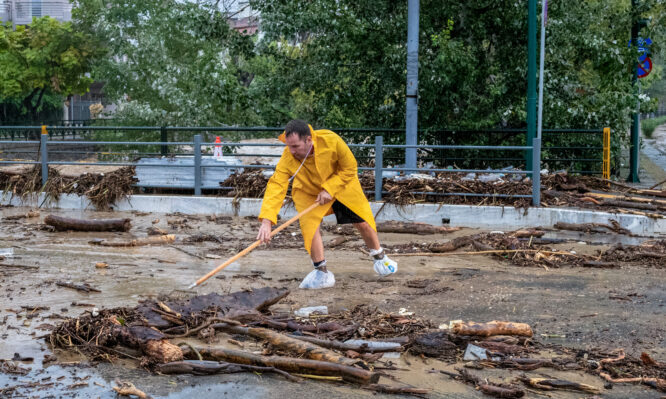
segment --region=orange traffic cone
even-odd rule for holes
[[[222,146],[217,144],[217,143],[221,143],[221,140],[219,136],[216,136],[216,140],[215,141],[216,145],[214,146],[214,150],[213,157],[217,160],[221,160],[222,158]]]

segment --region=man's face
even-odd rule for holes
[[[313,137],[309,136],[302,140],[297,133],[293,133],[286,136],[285,140],[287,146],[294,157],[299,160],[303,160],[308,154],[309,151],[312,154],[311,148],[312,146],[312,138]]]

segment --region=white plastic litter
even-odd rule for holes
[[[482,182],[490,182],[501,181],[503,176],[505,176],[502,174],[484,174],[478,176],[478,180]]]
[[[329,271],[325,272],[315,269],[308,274],[298,287],[304,289],[316,289],[329,288],[335,286],[335,279],[333,273]]]
[[[488,353],[487,349],[472,344],[468,344],[464,355],[463,360],[467,361],[488,360]],[[502,359],[499,357],[491,357],[490,359],[494,361],[498,361]]]
[[[261,172],[264,177],[269,178],[274,174],[274,171],[272,170],[264,170]]]
[[[465,181],[472,181],[476,179],[476,173],[472,172],[471,172],[467,174],[460,180]]]
[[[307,307],[301,308],[295,311],[294,310],[294,315],[298,316],[299,317],[309,317],[309,315],[315,313],[319,314],[326,315],[328,314],[328,310],[327,306],[315,306],[311,307]]]
[[[381,276],[386,276],[397,272],[398,268],[398,264],[394,261],[389,258],[385,255],[383,259],[377,260],[374,261],[374,268],[375,272]]]
[[[361,345],[365,344],[368,348],[373,349],[398,349],[402,346],[399,343],[393,342],[371,341],[367,340],[361,340],[355,339],[357,340],[349,340],[345,341],[346,344]]]
[[[13,257],[14,253],[14,252],[13,248],[0,248],[0,257],[9,258],[9,257]]]
[[[408,316],[414,315],[414,312],[410,312],[405,308],[400,308],[398,313],[399,315]]]

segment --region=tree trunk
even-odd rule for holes
[[[46,224],[55,227],[56,230],[61,231],[73,230],[74,231],[95,231],[99,232],[104,231],[121,231],[126,232],[130,230],[131,222],[129,218],[121,219],[89,219],[91,220],[69,218],[53,215],[49,215],[43,220]]]
[[[153,236],[135,239],[127,241],[91,241],[88,243],[109,247],[129,247],[150,245],[157,244],[169,244],[175,242],[175,235],[164,235],[162,236]]]
[[[204,359],[223,361],[240,364],[245,364],[268,367],[274,367],[280,370],[294,373],[342,377],[345,381],[363,384],[375,383],[379,380],[380,374],[358,368],[335,363],[325,362],[313,360],[276,356],[262,356],[240,351],[218,348],[195,348]],[[192,354],[190,349],[183,349],[185,357]]]

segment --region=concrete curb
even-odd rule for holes
[[[371,206],[379,222],[389,220],[423,222],[435,225],[443,225],[502,230],[510,230],[528,227],[552,227],[556,222],[579,223],[602,223],[607,224],[609,219],[614,219],[623,227],[640,236],[651,236],[666,235],[666,219],[653,219],[638,215],[616,214],[569,208],[537,208],[517,209],[512,207],[456,205],[422,204],[399,206],[377,202],[371,202]],[[231,198],[215,197],[134,195],[112,207],[118,211],[132,211],[170,213],[246,216],[255,216],[259,214],[262,199],[242,199],[235,204]],[[57,202],[44,203],[43,209],[96,210],[86,198],[75,195],[62,195]],[[44,200],[44,194],[28,196],[22,200],[0,190],[0,204],[19,206],[39,206]],[[296,214],[294,207],[286,207],[280,213],[284,219]],[[334,222],[334,216],[329,216],[324,220]]]

